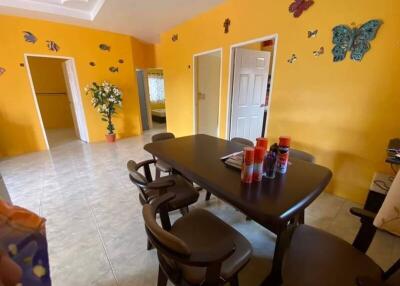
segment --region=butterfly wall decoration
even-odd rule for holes
[[[316,37],[318,33],[318,29],[312,31],[308,31],[308,38],[315,38]]]
[[[35,35],[28,31],[23,31],[24,35],[24,37],[25,41],[33,44],[36,43],[37,39]]]
[[[174,43],[175,42],[178,40],[178,34],[174,34],[171,39]]]
[[[324,51],[324,47],[320,47],[318,50],[314,51],[313,50],[313,55],[317,57],[318,57],[324,54],[325,50]]]
[[[296,54],[292,54],[290,58],[288,59],[288,63],[292,64],[296,62],[297,61],[297,57]]]
[[[6,71],[6,69],[2,67],[0,67],[0,76],[4,74]]]
[[[312,0],[295,0],[289,7],[289,12],[293,13],[293,16],[296,18],[300,17],[304,11],[308,10],[314,3],[314,1]]]
[[[53,41],[49,40],[45,41],[47,42],[47,46],[50,51],[58,52],[59,49],[60,51],[60,47]]]
[[[351,27],[344,25],[339,25],[333,28],[333,40],[334,48],[332,49],[333,57],[334,62],[343,61],[348,53],[346,52],[351,52],[350,58],[356,61],[360,61],[364,58],[365,53],[369,51],[371,46],[370,42],[375,38],[378,31],[383,22],[379,20],[374,19],[367,22],[359,27]]]

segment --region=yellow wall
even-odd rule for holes
[[[400,125],[398,108],[400,104],[400,86],[398,82],[400,67],[399,41],[400,29],[400,0],[377,1],[373,0],[352,0],[318,1],[298,19],[289,14],[288,7],[292,1],[252,0],[228,0],[219,6],[163,34],[160,45],[156,47],[157,66],[164,68],[168,125],[168,130],[179,136],[193,133],[193,71],[191,67],[193,54],[223,47],[223,66],[220,128],[221,136],[225,136],[227,111],[228,71],[231,45],[237,43],[277,33],[279,37],[276,62],[276,71],[271,100],[271,112],[268,135],[273,141],[281,134],[292,135],[294,147],[306,150],[316,155],[318,163],[330,167],[334,174],[329,191],[359,202],[364,200],[373,171],[387,168],[384,163],[386,145],[390,137],[399,137]],[[363,23],[374,18],[382,19],[384,23],[361,64],[347,59],[339,63],[333,63],[331,54],[332,28],[337,24]],[[228,16],[231,20],[230,34],[224,34],[222,23]],[[318,58],[313,56],[312,51],[325,46],[326,54]],[[307,39],[307,30],[319,29],[318,37]],[[297,53],[298,61],[291,65],[286,61],[292,53]],[[178,33],[179,41],[171,42],[171,36]]]
[[[0,78],[0,157],[45,149],[45,145],[34,104],[26,69],[18,65],[24,61],[24,53],[71,57],[75,59],[79,83],[81,89],[83,104],[91,142],[103,140],[106,132],[106,124],[100,120],[100,116],[93,108],[90,103],[90,97],[85,95],[83,89],[89,82],[106,80],[118,85],[123,92],[123,108],[115,120],[116,132],[118,137],[124,137],[141,134],[141,127],[134,61],[133,55],[138,57],[138,64],[145,65],[153,50],[152,46],[143,44],[129,36],[74,26],[37,20],[0,15],[0,32],[2,43],[0,47],[0,65],[7,70]],[[25,42],[22,31],[31,31],[39,40],[34,44]],[[57,52],[48,51],[45,40],[53,40],[62,48]],[[101,42],[111,46],[111,52],[105,52],[99,49]],[[112,73],[107,69],[111,66],[119,66],[119,73]],[[95,68],[88,64],[92,61],[96,63]],[[118,59],[124,59],[123,65],[118,63]]]
[[[69,102],[67,94],[67,90],[63,73],[62,64],[64,60],[52,58],[33,57],[29,57],[28,60],[32,79],[44,126],[46,129],[65,128],[73,128],[74,125]]]

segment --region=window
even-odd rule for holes
[[[164,82],[163,75],[161,74],[149,73],[148,76],[149,87],[150,101],[153,102],[164,102]]]

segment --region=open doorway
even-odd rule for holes
[[[221,69],[222,49],[219,49],[194,55],[194,130],[196,134],[205,134],[217,137],[219,134],[219,111],[220,103],[221,81]]]
[[[142,129],[145,130],[154,129],[158,129],[162,130],[166,129],[166,119],[165,103],[164,80],[163,69],[148,69],[144,70],[138,69],[136,72],[138,87],[140,106],[141,111]]]
[[[46,144],[48,149],[63,145],[79,140],[88,142],[87,130],[80,95],[73,59],[58,57],[50,57],[34,55],[25,55],[25,61],[39,118]]]
[[[268,119],[270,111],[271,96],[274,77],[274,71],[277,47],[277,35],[274,35],[231,46],[231,61],[230,90],[228,94],[229,109],[228,114],[227,130],[228,138],[241,137],[254,141],[258,137],[266,135],[268,130]]]

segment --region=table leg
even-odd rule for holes
[[[266,278],[261,285],[264,286],[273,286],[282,284],[282,274],[281,276],[283,258],[286,251],[290,244],[291,238],[296,227],[296,224],[290,225],[285,224],[282,229],[278,232],[276,242],[273,259],[272,264],[272,268],[269,274]]]

